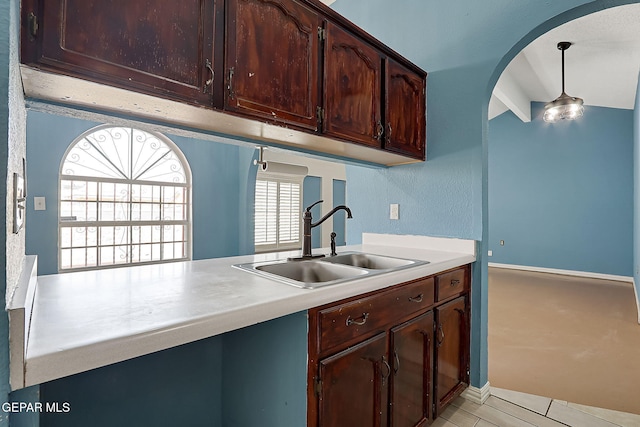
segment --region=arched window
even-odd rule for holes
[[[132,128],[105,125],[92,129],[76,139],[67,150],[60,169],[59,205],[59,271],[100,268],[145,263],[154,263],[191,259],[191,174],[186,160],[178,148],[166,137]]]

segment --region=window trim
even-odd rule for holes
[[[258,181],[274,181],[278,183],[278,187],[277,194],[279,194],[280,183],[291,183],[299,185],[298,218],[299,218],[298,237],[296,242],[284,244],[280,244],[280,204],[278,200],[278,205],[276,223],[276,243],[259,244],[255,242],[256,222],[255,201],[254,204],[254,249],[255,253],[262,253],[292,250],[297,250],[302,248],[302,217],[303,189],[304,175],[300,175],[266,172],[259,170],[256,179],[256,191]],[[256,193],[254,190],[254,202]]]
[[[74,139],[67,148],[60,162],[58,175],[57,190],[57,205],[58,209],[57,232],[58,241],[57,248],[57,264],[58,272],[92,271],[115,268],[159,264],[192,260],[193,241],[192,174],[190,166],[184,154],[174,142],[163,134],[136,127],[105,124],[91,128]],[[181,164],[185,179],[185,183],[178,183],[158,181],[79,175],[71,175],[63,173],[63,168],[70,153],[76,145],[92,134],[107,128],[122,128],[146,133],[156,138],[167,146]],[[147,261],[116,263],[105,265],[63,268],[62,263],[62,228],[83,227],[115,226],[132,227],[150,225],[158,225],[159,221],[163,225],[185,225],[184,250],[184,256],[179,258],[165,259]],[[62,181],[104,182],[127,185],[138,185],[168,187],[180,187],[186,189],[184,206],[186,210],[185,219],[168,221],[156,220],[134,221],[130,220],[122,221],[105,221],[101,220],[81,221],[64,221],[62,215]],[[128,241],[124,246],[132,247],[135,243]],[[95,247],[98,252],[101,246],[86,246]],[[132,202],[126,202],[129,206]],[[160,245],[165,242],[161,240]]]

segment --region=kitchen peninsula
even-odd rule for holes
[[[30,322],[25,335],[28,339],[24,344],[24,366],[12,366],[12,372],[24,372],[22,383],[11,384],[14,389],[42,383],[242,328],[330,303],[437,273],[475,262],[475,241],[424,237],[363,234],[363,244],[339,248],[339,253],[349,250],[429,261],[429,263],[395,272],[360,278],[318,289],[300,289],[233,268],[237,263],[282,259],[297,252],[290,252],[205,260],[62,274],[38,277]],[[11,324],[12,332],[26,326]]]

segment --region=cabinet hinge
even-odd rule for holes
[[[323,107],[317,106],[316,113],[318,126],[320,127],[321,125],[324,121],[325,115],[325,111]]]
[[[322,380],[318,378],[315,379],[314,390],[317,396],[321,396],[322,392]]]
[[[318,27],[318,36],[319,40],[324,41],[326,38],[326,31],[324,28],[320,27]]]
[[[34,38],[37,37],[38,30],[39,28],[38,19],[36,15],[32,12],[30,12],[28,16],[28,24],[29,32],[30,36]]]
[[[235,97],[235,93],[233,87],[233,85],[234,67],[230,67],[228,71],[228,78],[227,85],[228,95],[230,99],[234,99]]]

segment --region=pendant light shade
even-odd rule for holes
[[[543,117],[544,121],[553,123],[559,120],[573,120],[582,116],[584,111],[583,102],[582,98],[573,97],[566,94],[565,89],[564,66],[564,52],[571,46],[571,42],[559,42],[557,48],[562,51],[562,92],[559,97],[545,105],[545,111]]]

